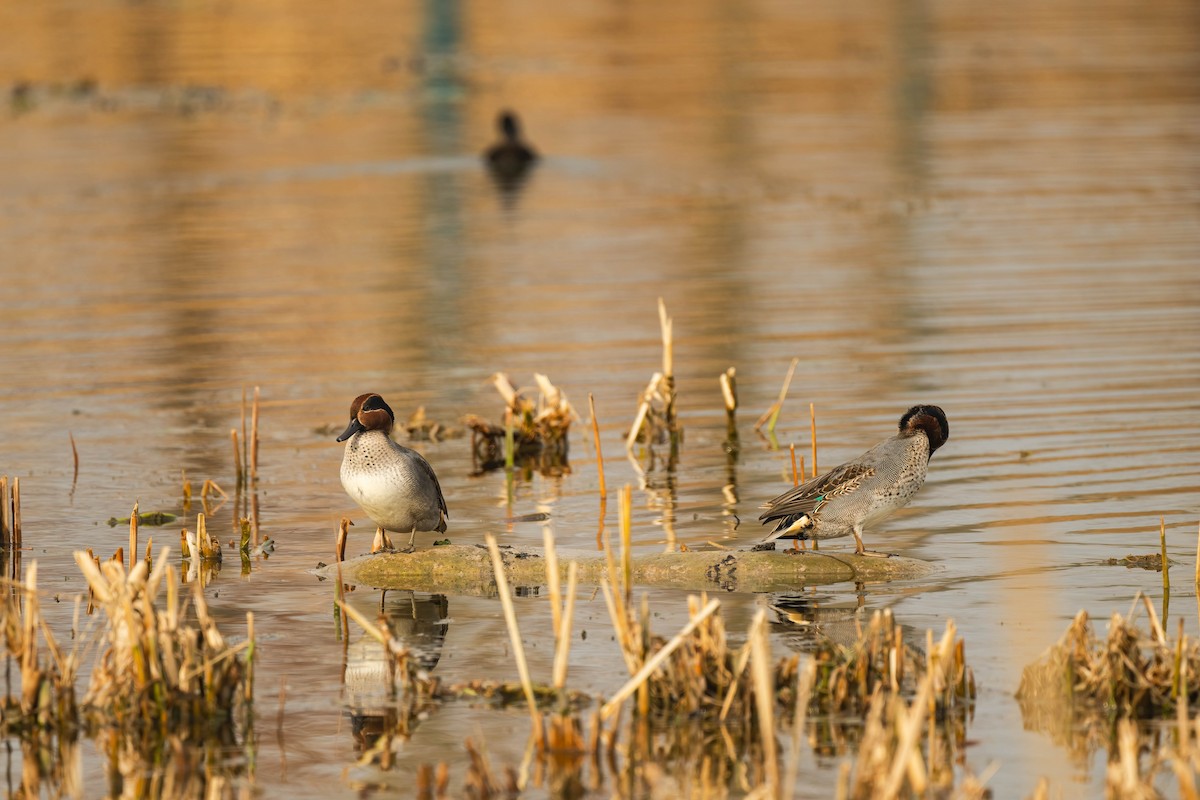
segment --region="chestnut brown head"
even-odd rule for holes
[[[396,419],[392,410],[379,394],[368,393],[356,397],[351,406],[350,413],[350,423],[344,432],[335,440],[341,443],[357,433],[370,430],[380,430],[389,435]]]

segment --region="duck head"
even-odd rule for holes
[[[929,441],[929,452],[930,456],[949,439],[949,428],[947,419],[942,409],[934,405],[917,405],[909,409],[900,419],[898,428],[902,436],[911,436],[921,432],[925,433]]]
[[[395,421],[394,414],[392,410],[379,394],[368,393],[359,396],[353,401],[350,411],[350,422],[347,428],[335,441],[341,442],[346,440],[357,433],[370,430],[382,430],[386,435],[390,433]]]
[[[500,113],[497,119],[497,125],[504,139],[510,142],[516,142],[520,137],[520,125],[519,120],[515,113],[506,110]]]

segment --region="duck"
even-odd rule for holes
[[[347,493],[378,527],[372,552],[393,547],[387,531],[411,533],[406,553],[413,550],[416,532],[446,532],[448,509],[437,477],[432,467],[422,455],[393,441],[390,435],[395,423],[394,412],[378,393],[366,393],[355,398],[351,405],[349,425],[336,441],[346,443],[340,474],[342,485]]]
[[[484,155],[485,160],[491,172],[499,178],[514,179],[521,177],[539,158],[537,152],[522,140],[520,122],[515,112],[501,111],[497,118],[497,125],[502,139],[487,149]]]
[[[931,456],[949,439],[949,426],[945,413],[937,405],[914,405],[899,418],[897,434],[880,442],[858,457],[834,468],[814,479],[795,487],[767,502],[759,519],[764,524],[775,522],[776,526],[762,542],[773,542],[781,539],[818,540],[854,535],[856,555],[888,556],[865,550],[862,539],[864,529],[884,519],[910,501],[924,485]]]

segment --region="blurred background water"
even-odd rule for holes
[[[1163,516],[1171,555],[1191,572],[1200,507],[1200,14],[1197,3],[885,3],[361,2],[344,8],[312,3],[76,3],[59,1],[1,6],[0,175],[0,474],[21,477],[27,559],[39,560],[43,587],[68,597],[82,588],[72,551],[113,552],[127,534],[103,523],[133,506],[180,511],[182,477],[234,484],[230,439],[246,387],[262,387],[259,525],[278,550],[243,576],[228,565],[209,587],[213,614],[235,635],[252,609],[261,639],[257,692],[265,708],[286,688],[286,736],[261,735],[253,784],[267,797],[328,797],[408,784],[417,764],[461,757],[464,736],[482,735],[497,762],[519,762],[528,725],[523,715],[448,706],[423,723],[390,770],[360,765],[330,587],[307,572],[330,557],[338,518],[358,519],[351,550],[367,548],[369,523],[340,489],[336,437],[355,394],[380,391],[403,418],[419,407],[447,426],[472,413],[498,420],[501,404],[488,379],[500,370],[527,387],[544,371],[587,417],[587,394],[594,394],[610,485],[634,484],[634,543],[743,546],[758,540],[757,507],[790,483],[789,443],[808,454],[808,403],[818,410],[821,467],[834,466],[891,433],[901,412],[916,401],[942,405],[953,430],[916,501],[867,537],[867,545],[937,562],[935,578],[873,586],[799,590],[791,600],[819,608],[888,607],[914,632],[958,624],[981,689],[965,759],[977,773],[994,762],[997,797],[1026,796],[1042,774],[1068,797],[1096,795],[1105,753],[1080,761],[1023,723],[1013,696],[1022,667],[1058,638],[1079,608],[1102,620],[1145,590],[1161,606],[1160,574],[1103,565],[1106,558],[1156,551]],[[450,539],[469,544],[490,530],[511,544],[541,544],[542,524],[506,524],[508,516],[544,511],[561,545],[595,546],[598,478],[590,436],[577,424],[566,475],[521,474],[509,505],[503,471],[476,475],[467,438],[417,444],[438,471],[450,510]],[[660,363],[657,298],[674,318],[676,376],[686,437],[678,465],[640,477],[622,456],[638,393]],[[427,607],[445,680],[515,674],[495,599],[450,596]],[[516,109],[543,160],[517,188],[498,187],[480,162],[502,108]],[[572,686],[611,693],[624,666],[606,632],[572,650]],[[548,675],[551,643],[545,597],[517,600],[535,674]],[[801,358],[773,450],[749,425],[774,399],[792,357]],[[743,448],[730,459],[717,376],[737,367]],[[830,797],[840,758],[806,755],[801,796]],[[671,633],[687,618],[681,593],[651,592],[659,633]],[[724,595],[728,628],[739,635],[767,597]],[[1170,598],[1193,635],[1199,625],[1191,586]],[[608,632],[603,603],[580,602],[580,627]],[[102,787],[105,755],[87,752],[84,773]],[[379,594],[360,589],[353,602],[374,609]],[[69,625],[68,601],[46,613]],[[791,642],[780,623],[777,653]]]

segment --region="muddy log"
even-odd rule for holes
[[[789,551],[701,551],[637,554],[632,557],[632,581],[637,586],[680,589],[755,592],[789,591],[804,586],[854,581],[869,582],[916,577],[936,569],[927,562],[896,556],[888,558],[855,556],[852,552]],[[496,591],[488,550],[479,545],[446,545],[410,553],[381,553],[353,558],[340,564],[341,582],[383,589],[397,589],[467,595],[487,595]],[[540,548],[501,548],[509,583],[515,586],[538,586],[546,583],[545,562]],[[557,549],[559,572],[565,577],[568,562],[577,561],[580,585],[597,585],[607,570],[605,557],[598,552]],[[340,565],[332,564],[313,571],[321,578],[337,579]]]

